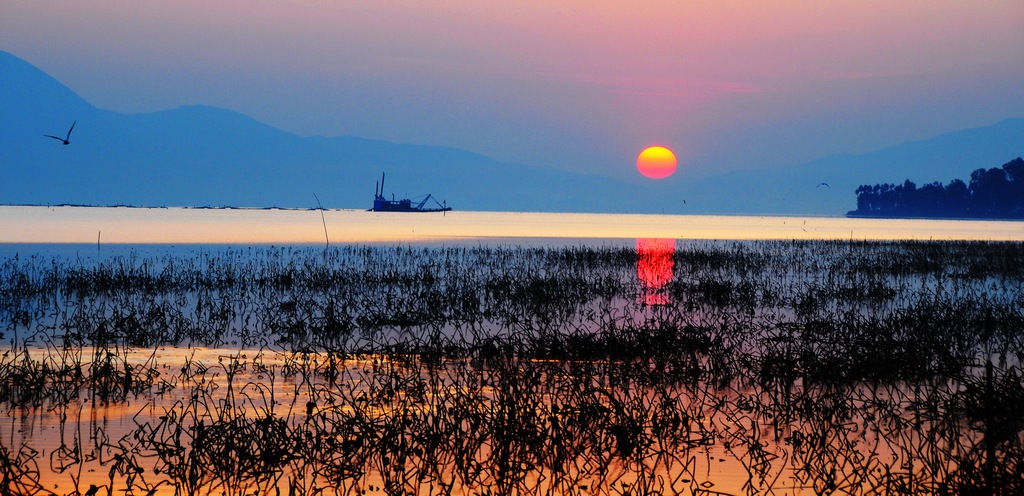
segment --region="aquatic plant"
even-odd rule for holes
[[[188,257],[138,254],[95,261],[30,256],[0,260],[0,326],[11,345],[0,358],[0,407],[18,415],[0,426],[4,490],[32,495],[55,476],[80,491],[156,493],[427,494],[544,494],[709,493],[721,487],[715,465],[729,465],[741,475],[730,490],[761,494],[792,483],[812,493],[1020,493],[1024,430],[1020,366],[1024,353],[1024,246],[1018,243],[928,242],[681,242],[673,256],[673,279],[657,290],[665,297],[651,305],[636,274],[637,251],[618,247],[359,246],[223,249]],[[60,445],[45,455],[33,446],[31,418],[60,420]],[[103,416],[131,405],[130,421],[117,424]],[[208,346],[220,351],[215,359],[196,357]]]

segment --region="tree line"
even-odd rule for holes
[[[847,216],[868,217],[933,217],[958,218],[1024,219],[1024,159],[1019,157],[998,168],[978,169],[971,173],[969,184],[959,179],[952,180],[946,185],[936,181],[919,187],[908,179],[902,184],[887,184],[863,185],[857,188],[857,209],[849,212]]]

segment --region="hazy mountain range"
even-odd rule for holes
[[[1024,118],[1009,119],[986,127],[962,130],[861,155],[837,155],[789,168],[730,173],[693,181],[681,173],[665,181],[620,182],[609,178],[496,161],[470,151],[446,147],[400,144],[354,137],[299,137],[235,112],[207,106],[189,106],[147,114],[123,114],[94,107],[58,81],[13,55],[0,51],[0,204],[55,204],[181,206],[316,207],[315,192],[326,208],[369,208],[373,190],[383,171],[388,174],[386,190],[400,197],[430,193],[461,210],[671,213],[747,213],[841,215],[856,207],[855,189],[860,185],[911,180],[919,184],[968,177],[974,169],[997,167],[1024,153]],[[77,123],[68,146],[44,134],[63,136],[73,121]]]

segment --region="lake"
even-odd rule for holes
[[[84,207],[0,206],[0,243],[149,244],[295,244],[341,243],[491,240],[581,240],[647,238],[748,240],[789,239],[896,240],[963,240],[1024,241],[1024,222],[903,219],[852,219],[841,217],[740,216],[711,216],[503,212],[383,213],[352,210],[323,210],[311,210]]]
[[[461,212],[414,214],[303,210],[0,207],[0,388],[2,481],[13,494],[121,494],[408,494],[631,494],[642,493],[741,494],[1013,493],[1024,488],[1017,469],[1024,459],[1024,332],[1024,223],[783,217],[619,215]]]

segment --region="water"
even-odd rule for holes
[[[1019,333],[1010,332],[1021,319],[1019,256],[1006,256],[1006,271],[989,264],[1002,249],[959,244],[945,253],[930,246],[769,243],[749,240],[1024,240],[1024,223],[806,217],[691,216],[461,212],[414,214],[302,210],[0,207],[0,261],[36,257],[26,282],[110,261],[113,273],[151,284],[174,256],[176,272],[218,273],[211,286],[143,290],[64,289],[25,297],[13,327],[39,338],[29,350],[12,345],[0,361],[0,372],[15,388],[28,388],[40,370],[85,370],[96,382],[67,401],[43,387],[41,408],[28,401],[0,403],[11,417],[0,424],[0,445],[18,469],[38,466],[43,487],[64,494],[100,487],[100,494],[134,485],[137,493],[174,494],[167,471],[184,464],[200,469],[223,461],[225,475],[248,453],[267,455],[246,460],[282,470],[276,483],[246,479],[248,486],[287,493],[290,482],[333,480],[330,464],[318,465],[320,451],[282,469],[274,461],[277,431],[349,441],[353,424],[381,440],[380,450],[358,447],[372,472],[336,492],[356,494],[396,477],[424,489],[418,472],[393,473],[385,468],[405,444],[456,457],[467,451],[478,463],[491,459],[503,440],[539,433],[603,434],[575,467],[584,471],[573,493],[624,494],[626,481],[641,489],[639,463],[654,463],[655,482],[677,490],[798,494],[876,489],[941,492],[925,483],[978,476],[946,466],[974,467],[984,432],[979,425],[1018,422],[994,409],[964,429],[955,406],[990,397],[1002,386],[973,369],[945,378],[930,373],[933,363],[976,362],[976,325],[998,335],[985,353],[1008,349],[995,377],[1005,379],[1008,398],[1018,397]],[[429,368],[430,354],[355,356],[337,364],[328,355],[294,353],[299,345],[263,347],[233,339],[208,348],[204,342],[128,346],[122,337],[104,346],[58,346],[57,334],[182,330],[251,332],[258,337],[329,330],[328,314],[357,323],[356,330],[393,330],[423,345],[446,326],[428,318],[432,314],[453,317],[461,334],[498,330],[576,330],[564,344],[594,346],[587,338],[605,331],[629,347],[632,335],[685,353],[649,350],[650,360],[537,359],[489,370],[470,360],[450,360],[441,369]],[[636,261],[613,256],[608,266],[546,265],[552,258],[495,250],[464,265],[447,265],[446,247],[478,246],[606,246],[636,249]],[[862,381],[859,374],[894,367],[930,371],[924,379]],[[460,318],[455,300],[488,287],[488,310]],[[241,432],[252,444],[191,444],[203,422],[214,436]],[[685,446],[636,463],[620,454],[657,446]],[[631,421],[650,429],[652,446],[628,443]],[[538,436],[544,457],[578,445]],[[547,472],[523,485],[541,493],[563,475]],[[458,430],[480,419],[506,428],[480,434]],[[1007,457],[1019,453],[1020,433],[1012,433],[997,449]],[[280,279],[330,273],[328,285]],[[830,372],[853,369],[853,381],[829,383]],[[623,292],[606,297],[590,289],[612,282]],[[251,278],[257,286],[225,282],[249,278],[249,263],[266,274]],[[227,484],[200,488],[242,494],[241,488]],[[513,256],[510,269],[495,268],[492,259]],[[52,387],[75,380],[70,372],[46,383]],[[693,382],[658,379],[694,373]],[[177,460],[179,446],[198,457]],[[359,249],[373,244],[378,261]],[[526,451],[508,455],[537,463]],[[317,249],[329,241],[343,253]],[[502,396],[503,391],[528,390],[530,394]],[[305,453],[291,444],[283,455]],[[747,240],[737,245],[705,240]],[[720,262],[739,254],[736,266]],[[305,480],[303,470],[319,470]]]
[[[646,238],[749,240],[788,239],[894,240],[967,240],[1024,241],[1024,222],[905,219],[852,219],[841,217],[744,216],[707,216],[499,212],[387,213],[347,210],[316,210],[70,207],[0,206],[0,244],[45,243],[80,244],[295,244],[504,240],[508,242],[536,242],[540,240],[582,240]]]

